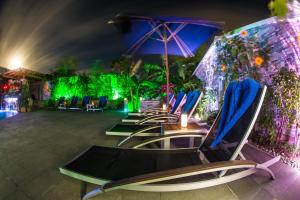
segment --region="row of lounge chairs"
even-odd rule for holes
[[[180,114],[184,113],[187,114],[189,120],[192,115],[197,107],[203,95],[200,91],[192,91],[187,94],[181,93],[178,94],[174,105],[169,113],[163,113],[147,115],[131,116],[130,115],[126,118],[120,123],[115,124],[112,128],[106,131],[106,135],[128,136],[125,141],[133,137],[138,136],[161,136],[161,123],[168,122],[172,121],[174,123],[178,123],[180,119]]]
[[[79,98],[76,96],[74,96],[71,98],[70,105],[68,105],[67,106],[65,97],[60,97],[58,103],[58,107],[57,105],[58,110],[75,110],[98,111],[103,111],[107,103],[107,97],[105,96],[100,96],[98,101],[98,105],[95,105],[91,104],[91,97],[89,96],[84,96],[82,100],[81,104],[79,107],[78,102]]]
[[[207,134],[199,133],[203,139],[199,146],[185,149],[146,149],[145,146],[152,142],[163,141],[172,137],[178,137],[178,135],[155,137],[134,145],[129,148],[115,147],[93,146],[89,148],[67,164],[60,168],[61,173],[82,181],[82,199],[88,199],[105,192],[121,189],[143,191],[160,192],[179,191],[190,190],[209,187],[226,183],[237,180],[255,173],[259,170],[263,170],[269,174],[271,179],[275,179],[274,175],[268,167],[279,161],[280,157],[273,158],[263,163],[257,163],[254,161],[246,159],[242,152],[242,148],[246,143],[256,121],[264,100],[267,90],[266,86],[261,87],[256,81],[249,79],[241,82],[233,82],[229,84],[225,93],[223,106],[221,110]],[[96,184],[100,186],[89,192],[86,192],[86,183]],[[180,135],[187,138],[198,136],[190,133],[185,133]],[[182,107],[188,107],[189,95],[187,95],[187,103]],[[136,126],[135,122],[130,125]]]

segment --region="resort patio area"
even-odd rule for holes
[[[18,115],[0,121],[0,199],[10,200],[66,199],[80,199],[80,181],[70,178],[59,173],[59,168],[71,159],[92,145],[115,146],[121,137],[109,136],[105,136],[105,129],[110,128],[112,125],[125,116],[123,112],[111,111],[107,111],[100,113],[45,111],[39,111]],[[276,176],[276,180],[272,181],[266,173],[260,172],[243,179],[219,186],[190,191],[180,192],[156,193],[118,190],[99,195],[92,199],[141,200],[166,200],[170,199],[175,200],[191,199],[195,200],[206,199],[261,199],[292,200],[299,199],[300,195],[299,187],[300,183],[300,172],[280,162],[270,167]],[[269,157],[266,153],[246,145],[243,150],[246,157],[258,162],[261,162]],[[89,185],[88,190],[95,186]]]

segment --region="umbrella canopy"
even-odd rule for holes
[[[221,24],[219,23],[202,20],[177,17],[158,17],[134,16],[119,15],[109,22],[116,25],[120,32],[124,34],[125,42],[128,48],[126,53],[131,55],[138,54],[162,54],[166,56],[165,62],[166,68],[167,90],[167,98],[169,93],[169,78],[168,55],[174,55],[188,57],[192,57],[199,46],[205,42],[209,38],[222,28]]]

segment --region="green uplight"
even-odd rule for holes
[[[116,100],[120,97],[118,91],[114,89],[113,88],[114,93],[113,91],[114,94],[112,98],[114,100]]]

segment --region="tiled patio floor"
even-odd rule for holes
[[[109,127],[125,115],[118,112],[91,113],[73,112],[43,111],[24,114],[20,114],[12,118],[0,120],[0,199],[11,200],[40,200],[44,199],[55,200],[73,200],[79,199],[80,182],[59,173],[58,168],[63,165],[79,153],[91,145],[101,145],[114,146],[120,138],[111,136],[105,136],[104,130]],[[276,181],[270,181],[265,173],[259,173],[232,183],[209,188],[191,191],[166,193],[135,192],[133,191],[115,191],[103,194],[93,199],[120,200],[178,200],[192,199],[195,200],[240,199],[267,200],[271,199],[282,200],[300,200],[300,172],[290,168],[283,164],[277,163],[271,168],[277,177]],[[251,157],[257,161],[261,161],[267,158],[267,155],[255,149],[246,146],[244,150],[246,157]]]

